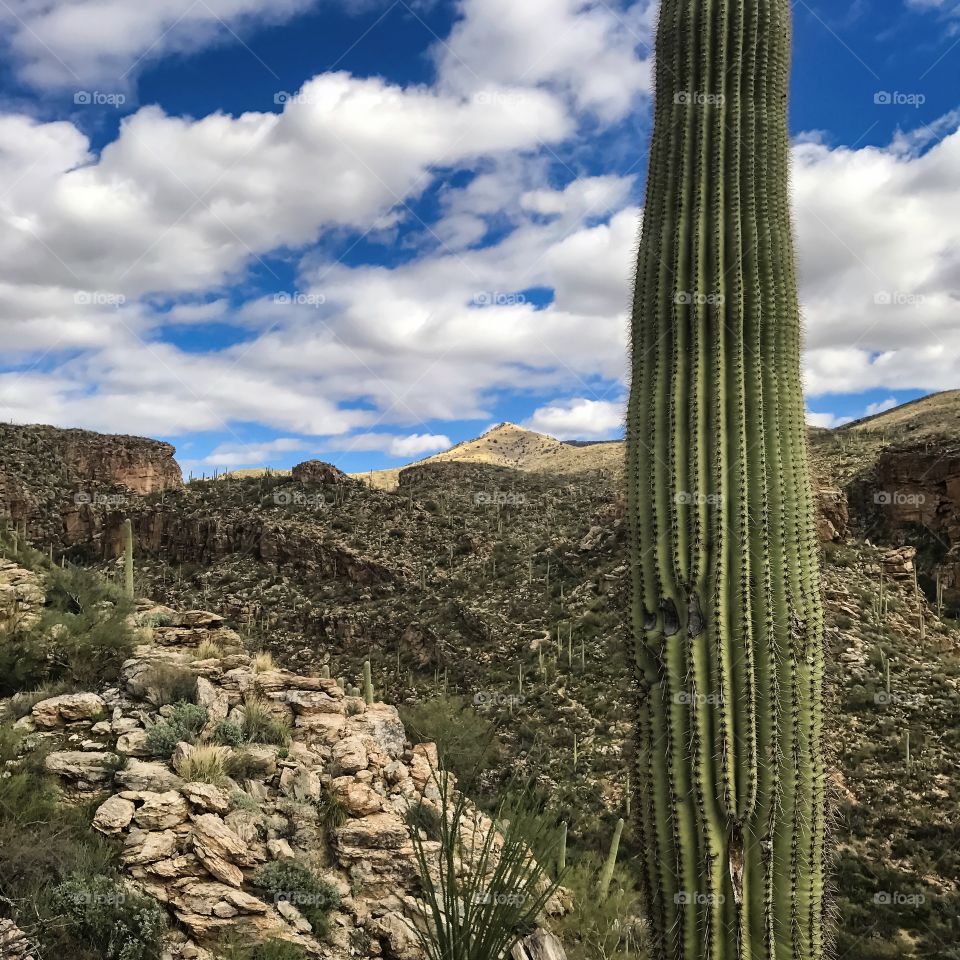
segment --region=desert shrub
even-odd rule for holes
[[[0,697],[65,681],[87,689],[116,679],[120,667],[131,651],[134,643],[133,632],[126,618],[133,608],[116,587],[91,572],[73,567],[63,569],[52,567],[46,571],[46,603],[38,623],[31,626],[16,624],[6,626],[0,633]]]
[[[348,818],[349,814],[347,808],[341,800],[332,793],[328,786],[324,786],[318,799],[315,804],[317,809],[319,821],[326,831],[334,830],[343,825]]]
[[[428,960],[483,960],[506,956],[516,940],[532,931],[542,910],[557,889],[557,882],[549,878],[540,862],[531,856],[530,838],[550,831],[547,820],[522,824],[516,814],[509,820],[503,820],[500,806],[492,818],[503,836],[500,843],[497,830],[477,833],[475,816],[464,796],[453,789],[450,777],[440,776],[438,857],[435,843],[423,837],[420,830],[411,826],[409,832],[424,898],[411,907],[417,935]]]
[[[253,811],[259,809],[259,803],[254,797],[242,790],[233,790],[230,794],[230,801],[234,808],[240,810]]]
[[[58,921],[44,938],[49,945],[51,938],[57,946],[76,943],[97,951],[96,956],[108,960],[159,960],[163,939],[168,924],[167,913],[158,903],[150,898],[133,894],[121,883],[107,876],[82,877],[75,876],[59,884],[52,890],[49,900]]]
[[[310,924],[315,936],[322,937],[328,932],[329,913],[340,904],[339,894],[332,885],[316,876],[310,869],[293,860],[270,861],[257,870],[253,877],[254,885],[266,891],[276,902],[287,900],[296,906]]]
[[[227,777],[228,763],[230,756],[230,751],[220,746],[207,744],[195,745],[188,755],[180,760],[176,765],[177,773],[185,780],[189,782],[203,782],[217,785],[223,783]]]
[[[633,878],[624,866],[616,866],[610,888],[606,898],[598,897],[597,890],[603,860],[594,854],[576,856],[576,861],[562,877],[563,886],[570,892],[574,909],[559,922],[559,933],[570,960],[592,960],[597,957],[610,958],[644,956],[647,929],[642,918],[640,899]]]
[[[286,746],[289,742],[291,733],[289,724],[275,716],[266,702],[255,697],[247,697],[244,703],[243,735],[248,742]]]
[[[252,944],[238,937],[221,940],[217,947],[218,957],[222,960],[307,960],[305,952],[299,946],[277,939],[271,939],[259,944]]]
[[[409,736],[418,742],[436,742],[441,765],[455,773],[459,780],[471,781],[496,762],[500,749],[494,725],[478,714],[463,696],[440,696],[411,706],[400,708],[401,718]]]
[[[244,750],[230,752],[226,759],[225,769],[228,776],[240,782],[249,779],[256,779],[262,771],[262,761]]]
[[[421,831],[428,840],[437,841],[441,839],[442,833],[439,811],[434,807],[425,803],[416,803],[407,810],[405,817],[408,827]]]
[[[216,725],[213,732],[212,737],[214,741],[225,746],[235,747],[241,745],[244,741],[244,734],[242,729],[239,725],[227,720],[221,720]]]
[[[148,669],[142,680],[151,703],[158,707],[181,702],[196,703],[198,695],[197,690],[197,677],[188,669],[170,664],[160,663]]]
[[[275,663],[271,653],[266,651],[259,651],[254,656],[252,660],[252,665],[254,672],[258,673],[263,672],[268,672],[275,669]]]
[[[198,660],[217,659],[223,657],[223,648],[216,643],[210,640],[204,640],[196,647],[195,655]]]
[[[206,708],[189,702],[181,702],[175,705],[170,716],[157,722],[150,727],[147,734],[147,747],[154,756],[169,758],[177,745],[181,741],[194,742],[199,732],[207,722],[208,712]]]

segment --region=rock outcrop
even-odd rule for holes
[[[422,803],[441,813],[435,745],[409,743],[395,707],[348,696],[334,680],[277,669],[260,669],[219,616],[199,611],[176,612],[140,604],[139,623],[165,623],[142,628],[151,636],[123,666],[119,687],[95,693],[72,694],[41,700],[20,723],[31,747],[44,747],[46,768],[61,779],[67,795],[99,800],[92,827],[122,844],[121,861],[128,882],[165,905],[176,922],[164,960],[210,960],[215,943],[226,933],[254,942],[274,938],[298,945],[311,957],[330,960],[356,955],[398,960],[418,960],[422,955],[410,916],[420,883],[407,816],[411,808]],[[178,743],[169,759],[149,755],[149,729],[176,713],[158,694],[172,673],[196,678],[199,705],[206,709],[206,724],[199,736]],[[340,896],[325,936],[317,936],[298,906],[298,891],[271,895],[257,883],[258,870],[277,862],[301,864]],[[211,735],[218,722],[241,726],[252,699],[292,733],[287,746],[245,742],[213,747]],[[200,750],[216,753],[217,767],[200,778],[191,761]],[[494,825],[471,806],[468,830],[493,831]],[[198,659],[199,644],[218,647],[222,655]],[[539,951],[517,956],[553,960],[563,953]],[[566,909],[562,891],[548,906],[553,913]]]

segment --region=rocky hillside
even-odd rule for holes
[[[163,939],[162,960],[215,960],[226,943],[285,944],[298,950],[283,957],[419,959],[423,954],[414,927],[421,878],[410,836],[412,817],[429,833],[431,819],[450,814],[440,787],[436,745],[409,742],[395,707],[350,695],[333,679],[295,674],[274,666],[269,657],[249,655],[241,639],[216,613],[176,610],[141,601],[132,620],[139,642],[124,663],[116,686],[9,702],[9,709],[26,708],[13,729],[23,737],[4,774],[8,777],[35,756],[60,783],[63,803],[92,811],[92,827],[118,847],[122,881],[134,896],[146,895],[163,908],[140,909]],[[19,595],[23,614],[35,615],[42,602],[37,575],[8,561],[0,571],[0,596]],[[32,935],[7,920],[0,927],[0,957],[33,956]],[[474,807],[466,805],[460,829],[481,842],[495,825]],[[557,943],[541,932],[515,954],[521,960],[540,957]],[[559,894],[548,905],[548,913],[561,914],[568,908]],[[431,835],[423,845],[433,857],[441,844]],[[151,956],[147,931],[136,956]],[[87,879],[83,891],[100,888]]]
[[[463,442],[410,466],[424,466],[441,463],[459,463],[482,464],[523,471],[569,475],[581,473],[611,472],[616,473],[622,470],[623,444],[618,441],[589,444],[566,443],[510,423],[502,423],[473,440]],[[392,490],[398,486],[404,467],[355,475],[371,485],[381,489]]]
[[[45,426],[18,426],[0,423],[0,521],[39,542],[56,541],[79,535],[84,530],[82,518],[85,508],[122,510],[132,498],[182,487],[182,474],[174,458],[175,449],[168,444],[138,437],[105,435],[82,430],[66,430]]]
[[[391,491],[316,465],[289,476],[232,477],[132,499],[124,511],[89,508],[83,524],[61,532],[53,548],[115,575],[122,516],[131,515],[136,532],[138,589],[178,608],[215,608],[240,634],[266,647],[290,671],[358,678],[363,659],[372,659],[376,687],[402,714],[439,737],[452,728],[491,732],[510,768],[530,776],[553,816],[568,820],[574,863],[604,854],[615,819],[627,810],[630,788],[630,669],[625,653],[627,621],[626,545],[618,471],[596,462],[618,446],[563,446],[553,469],[540,469],[554,448],[507,427],[399,472]],[[828,612],[833,723],[827,732],[836,757],[839,952],[852,960],[915,957],[956,960],[960,875],[952,824],[958,823],[958,640],[947,571],[957,520],[951,468],[930,468],[950,461],[951,437],[929,433],[956,399],[950,394],[837,431],[812,432]],[[500,763],[475,783],[480,800],[497,792]],[[897,511],[918,506],[886,492],[937,498],[911,514]],[[579,959],[598,955],[576,942],[567,951]],[[629,866],[633,840],[627,829],[621,859]],[[468,753],[462,739],[454,741],[453,753]],[[629,870],[620,880],[629,893]]]

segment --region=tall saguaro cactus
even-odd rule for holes
[[[632,381],[628,415],[628,475],[633,587],[632,618],[638,681],[639,830],[647,901],[657,960],[821,960],[824,936],[824,763],[822,749],[823,621],[800,376],[800,327],[788,193],[788,137],[786,117],[790,43],[789,0],[663,0],[657,37],[655,122],[632,321]]]
[[[134,576],[133,536],[131,519],[125,519],[123,523],[124,557],[124,593],[128,598],[133,599],[135,595]]]

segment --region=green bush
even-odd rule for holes
[[[238,937],[233,937],[220,942],[217,947],[219,960],[306,960],[306,954],[299,946],[277,939],[271,939],[260,944],[252,945]]]
[[[272,896],[275,902],[287,900],[293,904],[310,924],[315,935],[322,938],[328,931],[329,913],[340,904],[339,895],[333,886],[317,877],[311,870],[293,860],[271,861],[261,867],[253,876],[253,884]]]
[[[197,677],[188,669],[169,664],[158,664],[145,673],[142,681],[147,691],[147,695],[151,702],[158,707],[182,702],[196,703],[198,695],[197,690]]]
[[[212,734],[214,741],[225,746],[235,747],[241,745],[244,741],[244,736],[243,731],[240,726],[227,720],[222,720],[217,723]]]
[[[275,717],[268,704],[264,701],[254,697],[248,697],[245,701],[243,708],[244,719],[243,726],[243,735],[248,742],[284,746],[289,743],[291,735],[289,724]]]
[[[199,732],[207,722],[208,712],[206,708],[187,702],[182,702],[175,705],[170,716],[152,725],[147,732],[147,747],[154,756],[167,758],[171,756],[177,744],[182,741],[194,742]]]
[[[0,630],[0,697],[63,682],[88,689],[116,679],[120,667],[134,646],[134,635],[127,618],[133,608],[118,589],[92,572],[73,567],[63,569],[52,567],[43,571],[46,579],[46,604],[37,623],[33,626],[9,625]]]
[[[494,725],[478,714],[463,696],[440,696],[409,707],[400,707],[401,718],[409,736],[418,742],[436,742],[442,767],[453,771],[458,779],[471,783],[495,763],[501,752]]]
[[[346,807],[341,800],[332,793],[328,787],[324,786],[320,797],[316,802],[320,823],[328,831],[336,829],[345,823],[349,815]]]
[[[51,893],[50,902],[61,922],[52,937],[63,943],[78,942],[88,949],[97,949],[96,956],[108,960],[158,960],[168,922],[166,911],[154,900],[131,893],[124,885],[106,876],[74,877],[56,886]]]

